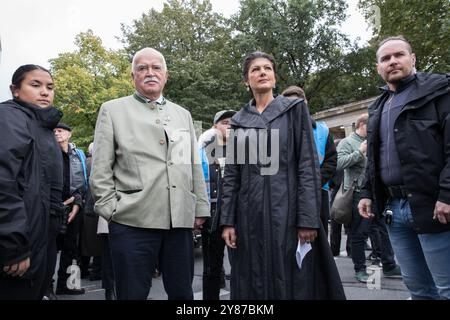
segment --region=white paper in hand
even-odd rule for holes
[[[296,259],[299,269],[301,269],[303,260],[307,254],[312,248],[310,243],[307,243],[301,244],[299,240],[296,252]]]

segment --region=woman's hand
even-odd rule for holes
[[[235,249],[237,248],[236,243],[236,237],[235,228],[233,227],[228,226],[223,228],[222,237],[228,247]]]
[[[317,231],[316,229],[304,228],[299,228],[298,231],[298,239],[299,239],[301,244],[307,243],[311,243],[312,242],[316,239],[317,235]]]

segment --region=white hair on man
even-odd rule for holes
[[[162,53],[156,50],[157,49],[150,48],[146,47],[148,48],[144,48],[136,52],[133,57],[132,64],[132,71],[135,71],[136,66],[136,62],[137,58],[142,55],[149,54],[155,55],[160,57],[163,63],[163,68],[166,72],[167,70],[167,68],[166,61]]]

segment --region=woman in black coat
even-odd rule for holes
[[[245,83],[255,97],[231,119],[231,125],[233,130],[227,151],[227,160],[224,177],[221,224],[223,231],[222,235],[228,246],[235,250],[231,272],[231,299],[297,299],[336,298],[331,295],[319,295],[314,292],[315,280],[311,282],[306,277],[313,276],[315,267],[312,263],[323,263],[322,254],[330,258],[325,263],[330,263],[333,276],[337,275],[338,299],[343,297],[342,287],[320,220],[321,179],[318,159],[315,147],[309,112],[302,99],[291,99],[281,96],[274,98],[273,89],[276,83],[274,58],[262,52],[254,52],[244,60],[243,73]],[[296,261],[296,250],[299,242],[313,244],[313,252],[305,262],[311,272],[305,273],[305,268],[300,269]],[[318,234],[320,242],[319,248],[313,243]]]
[[[63,114],[52,106],[54,94],[54,86],[52,77],[47,69],[34,65],[24,65],[17,69],[12,78],[11,90],[14,99],[0,103],[0,126],[2,133],[0,139],[0,300],[9,299],[41,299],[45,290],[45,278],[47,270],[47,253],[50,213],[62,209],[62,161],[59,149],[53,134],[53,130]]]

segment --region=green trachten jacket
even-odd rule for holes
[[[107,220],[135,227],[160,229],[181,228],[193,228],[195,217],[206,217],[210,215],[205,183],[199,158],[193,122],[189,111],[167,100],[160,105],[156,103],[147,103],[135,94],[130,96],[106,102],[101,107],[97,121],[94,142],[93,162],[90,183],[95,201],[95,211]]]

